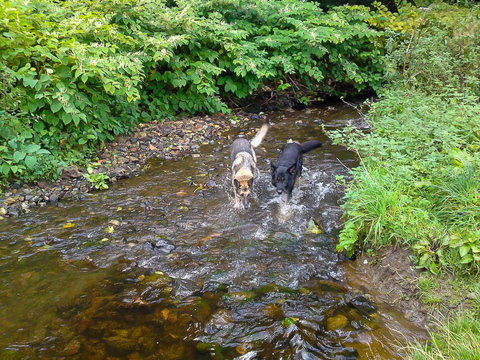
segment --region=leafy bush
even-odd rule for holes
[[[147,0],[66,1],[38,0],[28,1],[12,0],[3,3],[0,9],[0,66],[3,88],[0,101],[2,105],[1,120],[9,130],[3,134],[1,153],[1,178],[16,177],[21,173],[24,179],[55,175],[60,163],[66,158],[82,156],[96,145],[128,131],[138,122],[159,119],[181,113],[224,112],[248,96],[261,92],[272,94],[282,93],[297,100],[306,102],[320,93],[337,94],[360,91],[368,87],[379,89],[382,79],[383,33],[374,28],[382,29],[391,14],[386,16],[385,9],[374,12],[363,6],[344,6],[325,13],[314,4],[295,0],[228,0],[217,2],[198,0],[159,1]]]
[[[435,94],[440,95],[443,91],[448,97],[452,94],[470,96],[468,95],[480,96],[480,23],[480,9],[476,7],[472,9],[456,7],[441,3],[437,3],[430,6],[418,20],[416,26],[407,29],[404,34],[390,32],[387,48],[389,49],[388,57],[392,77],[388,80],[401,79],[404,87],[421,87],[426,94]]]

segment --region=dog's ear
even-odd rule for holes
[[[238,180],[236,179],[234,179],[234,184],[236,188],[239,188],[240,186],[240,184]]]
[[[288,170],[289,173],[293,175],[295,173],[296,169],[296,164],[293,164]]]
[[[253,186],[254,180],[253,176],[248,182],[248,186],[250,187]]]

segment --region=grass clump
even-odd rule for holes
[[[462,359],[469,360],[475,360],[480,358],[480,319],[465,315],[461,315],[452,319],[446,319],[440,323],[435,332],[430,332],[431,340],[428,344],[424,345],[418,343],[410,345],[406,350],[408,354],[408,358],[414,360]]]

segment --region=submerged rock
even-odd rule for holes
[[[120,336],[113,336],[104,339],[106,347],[108,353],[114,356],[125,356],[132,352],[136,350],[136,345],[135,341],[129,338]]]
[[[169,241],[164,239],[160,239],[155,243],[152,244],[153,248],[156,250],[164,253],[167,254],[171,253],[175,248],[175,246]]]
[[[349,305],[357,310],[359,314],[363,315],[367,315],[367,316],[377,312],[377,310],[375,306],[364,296],[360,295],[353,298],[348,302]]]
[[[342,328],[346,327],[348,324],[348,319],[343,315],[339,314],[339,315],[334,316],[327,319],[327,330],[331,331],[335,331]]]
[[[64,356],[71,356],[76,354],[80,351],[81,347],[81,343],[80,342],[76,340],[73,340],[69,342],[65,347],[62,354]]]

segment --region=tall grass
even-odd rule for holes
[[[435,331],[430,333],[432,340],[425,345],[418,343],[410,345],[407,349],[408,358],[414,360],[432,360],[449,359],[476,360],[480,359],[480,322],[477,318],[473,318],[469,316],[464,315],[450,320],[446,319],[442,322],[440,322],[438,327]]]

